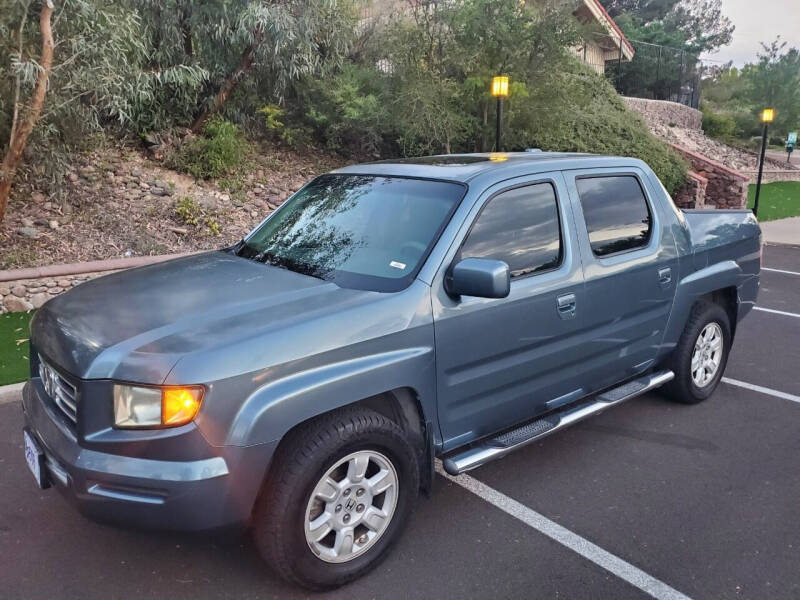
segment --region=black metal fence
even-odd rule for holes
[[[674,101],[695,108],[699,107],[701,91],[701,83],[705,70],[710,66],[696,55],[681,49],[632,40],[628,40],[635,51],[630,61],[622,51],[605,51],[602,56],[602,64],[592,64],[597,70],[601,70],[621,95],[642,98]],[[621,48],[618,38],[604,35],[597,35],[597,42],[606,48],[610,46]],[[592,53],[583,53],[588,57]]]

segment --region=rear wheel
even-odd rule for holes
[[[682,403],[693,404],[703,401],[712,395],[722,377],[726,366],[731,343],[730,323],[726,311],[718,305],[707,301],[701,301],[694,306],[678,344],[670,358],[669,365],[675,374],[675,379],[664,387],[665,393],[672,399]]]
[[[334,588],[365,574],[383,559],[403,528],[417,498],[419,485],[418,464],[414,450],[397,424],[374,411],[363,409],[348,409],[323,416],[291,433],[281,446],[254,514],[254,537],[262,556],[285,579],[315,590]]]

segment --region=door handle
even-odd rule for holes
[[[557,297],[557,308],[560,318],[565,319],[570,319],[575,316],[576,308],[576,297],[574,293],[571,293],[563,295]]]
[[[663,268],[658,271],[659,282],[662,287],[668,287],[671,283],[671,268]]]

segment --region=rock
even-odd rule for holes
[[[57,285],[62,288],[67,288],[71,286],[71,281],[68,279],[62,279],[57,281]]]
[[[12,287],[11,289],[11,293],[15,296],[20,297],[20,298],[25,297],[26,293],[26,289],[25,286],[20,285]]]
[[[217,207],[217,199],[210,195],[204,194],[197,197],[196,201],[198,205],[207,210],[215,210]]]
[[[6,308],[10,312],[26,312],[31,310],[34,308],[32,304],[23,299],[12,296],[4,299],[3,302]]]
[[[32,239],[37,239],[39,235],[38,231],[32,227],[22,227],[17,230],[17,233],[25,237]]]
[[[45,201],[46,200],[46,196],[40,192],[33,192],[31,195],[31,200],[36,203],[41,203]]]
[[[59,222],[56,220],[50,220],[48,223],[49,228],[53,230],[57,230],[60,226]]]
[[[30,301],[34,308],[39,308],[46,302],[50,299],[50,295],[45,292],[40,293],[36,293],[31,297]]]

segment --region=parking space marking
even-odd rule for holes
[[[722,377],[721,381],[728,384],[764,394],[795,402],[800,403],[800,396],[798,396],[769,388],[725,377]]]
[[[462,487],[495,507],[601,567],[619,578],[636,587],[654,598],[661,600],[690,600],[687,596],[615,555],[609,552],[524,505],[474,478],[465,474],[451,476],[444,471],[441,462],[437,460],[436,469],[439,474]]]
[[[788,316],[796,318],[800,318],[800,314],[789,312],[772,309],[765,308],[756,306],[753,310],[759,311],[786,316]]]
[[[796,272],[787,270],[778,269],[763,267],[760,269],[763,271],[775,272],[785,274],[800,276],[800,272]]]

